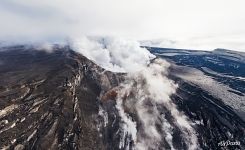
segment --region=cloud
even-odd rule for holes
[[[245,16],[243,15],[245,11],[242,6],[244,6],[244,0],[238,0],[234,1],[230,0],[218,0],[214,1],[210,0],[203,0],[199,1],[193,0],[180,1],[176,0],[116,0],[55,0],[51,1],[47,0],[38,1],[30,0],[0,0],[0,16],[1,20],[0,29],[0,41],[24,42],[49,41],[55,42],[64,40],[68,37],[78,37],[82,35],[101,36],[114,36],[137,39],[141,40],[156,39],[162,38],[174,41],[189,42],[192,38],[201,37],[208,39],[212,36],[218,37],[220,41],[214,41],[213,45],[244,49],[244,45],[235,38],[229,38],[223,39],[223,37],[236,36],[240,36],[244,38],[245,34]],[[205,46],[206,43],[199,43],[199,45]],[[226,43],[226,45],[222,45],[219,43]],[[193,42],[193,47],[197,44]]]
[[[157,47],[170,48],[180,48],[184,49],[201,50],[206,50],[208,51],[213,50],[217,48],[221,48],[233,50],[237,51],[241,51],[245,52],[245,36],[241,35],[237,34],[239,35],[225,35],[221,37],[217,36],[205,37],[201,37],[191,38],[183,40],[177,40],[173,41],[164,39],[160,39],[150,40],[140,41],[140,44],[143,46]]]

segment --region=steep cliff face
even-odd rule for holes
[[[101,95],[118,84],[122,80],[121,75],[117,75],[106,71],[84,57],[72,51],[67,47],[62,49],[57,47],[52,53],[41,51],[33,50],[29,48],[21,47],[13,47],[1,52],[0,57],[1,62],[0,73],[0,148],[35,149],[99,149],[106,149],[110,146],[103,143],[108,142],[108,138],[102,136],[100,130],[105,124],[104,119],[105,115],[100,111],[100,100]]]

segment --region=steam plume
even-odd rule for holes
[[[164,144],[166,144],[172,149],[174,149],[173,140],[173,130],[172,126],[176,127],[180,130],[182,139],[188,148],[189,149],[197,149],[198,146],[196,134],[194,129],[186,116],[178,110],[170,98],[171,95],[175,93],[177,86],[173,81],[167,78],[168,67],[171,65],[167,62],[159,59],[152,60],[156,57],[140,46],[137,42],[128,41],[120,39],[110,38],[103,39],[82,37],[84,38],[74,41],[73,46],[76,50],[106,69],[117,72],[127,72],[128,74],[124,83],[122,83],[118,89],[117,103],[116,107],[121,118],[121,127],[120,131],[121,135],[121,140],[119,148],[123,148],[130,149],[130,146],[134,149],[156,149],[160,147]],[[173,121],[166,117],[167,112],[169,114]],[[137,118],[134,118],[129,114],[136,114]],[[133,145],[130,145],[130,141],[133,141]]]

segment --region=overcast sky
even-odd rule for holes
[[[138,40],[155,40],[162,46],[168,47],[187,48],[202,49],[225,48],[237,50],[245,50],[245,4],[244,0],[39,0],[0,0],[0,41],[57,41],[71,37],[78,37],[82,35],[97,36],[115,36],[135,39]]]

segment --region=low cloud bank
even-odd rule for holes
[[[185,39],[175,39],[177,40],[162,39],[144,40],[140,41],[140,45],[143,46],[155,47],[166,48],[188,49],[193,50],[200,50],[211,51],[218,48],[222,48],[231,50],[245,52],[245,37],[242,35],[224,35],[222,36],[200,37]]]

